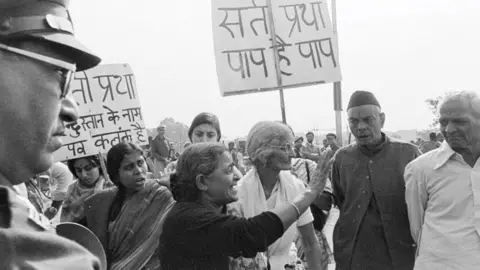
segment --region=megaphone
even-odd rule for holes
[[[105,252],[103,247],[101,243],[94,233],[87,228],[79,224],[70,222],[65,222],[57,225],[56,230],[57,235],[64,237],[77,243],[84,247],[94,255],[100,260],[101,268],[103,270],[107,270],[107,260]]]

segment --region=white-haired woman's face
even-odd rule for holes
[[[268,145],[264,147],[265,149],[259,154],[264,156],[261,160],[265,161],[267,167],[273,170],[291,170],[291,159],[295,156],[294,149],[293,136],[287,136],[284,138],[280,138],[272,140]]]

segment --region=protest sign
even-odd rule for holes
[[[328,8],[326,1],[316,0],[278,0],[274,1],[262,0],[212,0],[212,16],[215,53],[218,79],[222,96],[242,94],[263,91],[304,86],[321,83],[336,82],[341,80],[341,74],[338,59],[338,51],[337,38],[332,29]],[[276,77],[281,74],[280,80]],[[275,63],[279,64],[278,70]]]
[[[148,145],[148,137],[144,123],[133,72],[128,64],[115,64],[113,65],[102,65],[92,69],[76,73],[71,85],[71,92],[78,104],[80,113],[77,121],[66,125],[66,135],[63,139],[64,146],[55,153],[55,160],[62,161],[107,152],[114,145],[123,141],[129,141],[139,145]]]

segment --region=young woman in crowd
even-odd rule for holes
[[[221,138],[221,133],[220,124],[218,118],[213,114],[204,112],[197,115],[192,122],[188,131],[188,135],[190,140],[193,144],[197,143],[206,142],[219,142]],[[171,162],[166,169],[167,172],[171,172],[175,170],[177,162]],[[240,179],[244,175],[237,169],[239,168],[234,167],[234,175],[236,179]]]
[[[233,216],[226,213],[226,205],[237,200],[236,181],[234,181],[233,160],[226,147],[219,143],[196,143],[187,148],[178,160],[177,171],[171,175],[171,187],[173,195],[177,202],[167,215],[160,239],[160,261],[162,270],[195,270],[228,269],[229,261],[228,256],[254,257],[257,253],[265,250],[281,236],[307,209],[317,196],[323,190],[330,166],[328,161],[323,159],[315,172],[309,187],[299,193],[297,198],[263,211],[247,218]]]
[[[266,211],[270,211],[285,203],[293,202],[299,195],[305,193],[306,185],[289,171],[292,169],[291,159],[294,155],[294,134],[290,127],[280,122],[272,122],[267,121],[257,123],[250,131],[247,138],[247,152],[253,164],[253,168],[238,182],[238,201],[231,205],[233,211],[232,214],[247,218],[251,218]],[[284,236],[268,247],[268,251],[259,253],[254,259],[238,258],[232,261],[229,270],[266,269],[268,265],[270,269],[304,269],[302,260],[298,258],[294,243],[297,233],[301,239],[302,246],[305,251],[305,257],[309,270],[322,270],[321,250],[313,226],[314,217],[309,209],[295,221],[294,226],[286,226]],[[330,159],[332,152],[328,152],[326,156],[321,156],[320,158]]]
[[[84,218],[84,203],[86,199],[95,193],[107,188],[114,186],[110,181],[105,180],[101,169],[100,158],[96,155],[70,160],[68,162],[68,168],[77,180],[70,184],[67,189],[61,212],[60,222],[78,222]]]
[[[107,171],[110,178],[115,185],[115,188],[107,189],[100,192],[87,199],[85,203],[85,211],[86,219],[84,223],[99,239],[102,244],[107,255],[107,259],[110,270],[130,269],[153,270],[159,269],[159,258],[157,251],[164,215],[170,210],[174,203],[173,197],[167,188],[159,185],[155,180],[147,179],[147,165],[141,148],[129,142],[122,142],[112,147],[107,154]]]

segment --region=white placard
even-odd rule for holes
[[[261,91],[275,90],[279,88],[276,72],[270,21],[267,0],[212,0],[212,16],[215,53],[218,79],[222,96],[243,94]],[[336,82],[342,80],[338,58],[338,43],[337,38],[333,31],[326,1],[310,0],[273,0],[272,8],[273,19],[283,88],[290,88],[322,83]]]
[[[115,64],[111,65],[101,65],[89,70],[75,73],[75,77],[71,85],[71,91],[79,107],[80,114],[78,120],[66,125],[67,136],[63,138],[64,146],[55,153],[55,160],[62,161],[106,152],[114,145],[123,141],[129,141],[139,145],[148,144],[148,136],[145,128],[133,71],[128,64]]]

